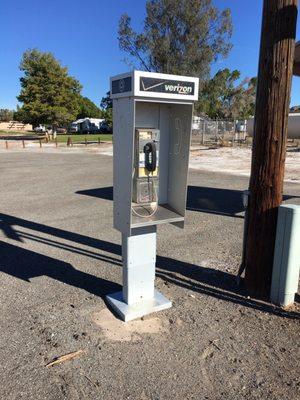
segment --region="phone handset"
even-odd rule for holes
[[[154,172],[156,170],[157,166],[157,159],[156,146],[154,142],[149,142],[144,146],[145,160],[145,169],[150,172]]]

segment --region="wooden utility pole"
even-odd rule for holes
[[[265,298],[269,296],[273,262],[278,208],[282,201],[283,184],[286,149],[287,127],[293,66],[297,15],[297,6],[298,0],[264,0],[259,63],[254,129],[254,135],[250,187],[250,194],[248,214],[249,221],[247,238],[245,283],[250,293],[256,296]]]

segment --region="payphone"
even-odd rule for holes
[[[158,197],[159,164],[159,129],[149,129],[137,128],[135,132],[134,168],[132,210],[136,215],[145,218],[155,213],[157,209]]]
[[[137,71],[133,71],[111,78],[110,92],[113,103],[114,172],[114,227],[122,233],[123,283],[123,291],[106,296],[107,301],[124,321],[128,321],[152,312],[171,307],[171,302],[155,289],[156,237],[157,226],[167,223],[183,228],[185,219],[187,184],[193,105],[198,98],[198,78]]]

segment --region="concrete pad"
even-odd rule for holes
[[[171,307],[172,303],[166,297],[162,295],[159,291],[155,290],[153,299],[140,301],[140,302],[130,305],[126,304],[123,300],[123,296],[122,291],[106,296],[106,299],[113,309],[120,317],[125,322],[133,320],[155,312],[167,309]]]

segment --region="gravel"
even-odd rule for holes
[[[186,225],[184,230],[166,224],[158,229],[157,288],[173,302],[173,308],[125,325],[110,315],[104,300],[106,294],[120,289],[121,277],[120,234],[112,228],[112,157],[86,152],[12,152],[1,153],[0,268],[1,284],[0,353],[0,399],[92,399],[160,400],[165,399],[237,399],[295,399],[300,397],[299,336],[299,303],[288,312],[248,297],[234,282],[241,258],[243,214],[240,191],[247,188],[247,177],[197,170],[190,170]],[[49,368],[44,366],[54,358],[81,349],[85,351],[81,356]],[[285,190],[287,201],[300,204],[300,184],[286,183]]]

